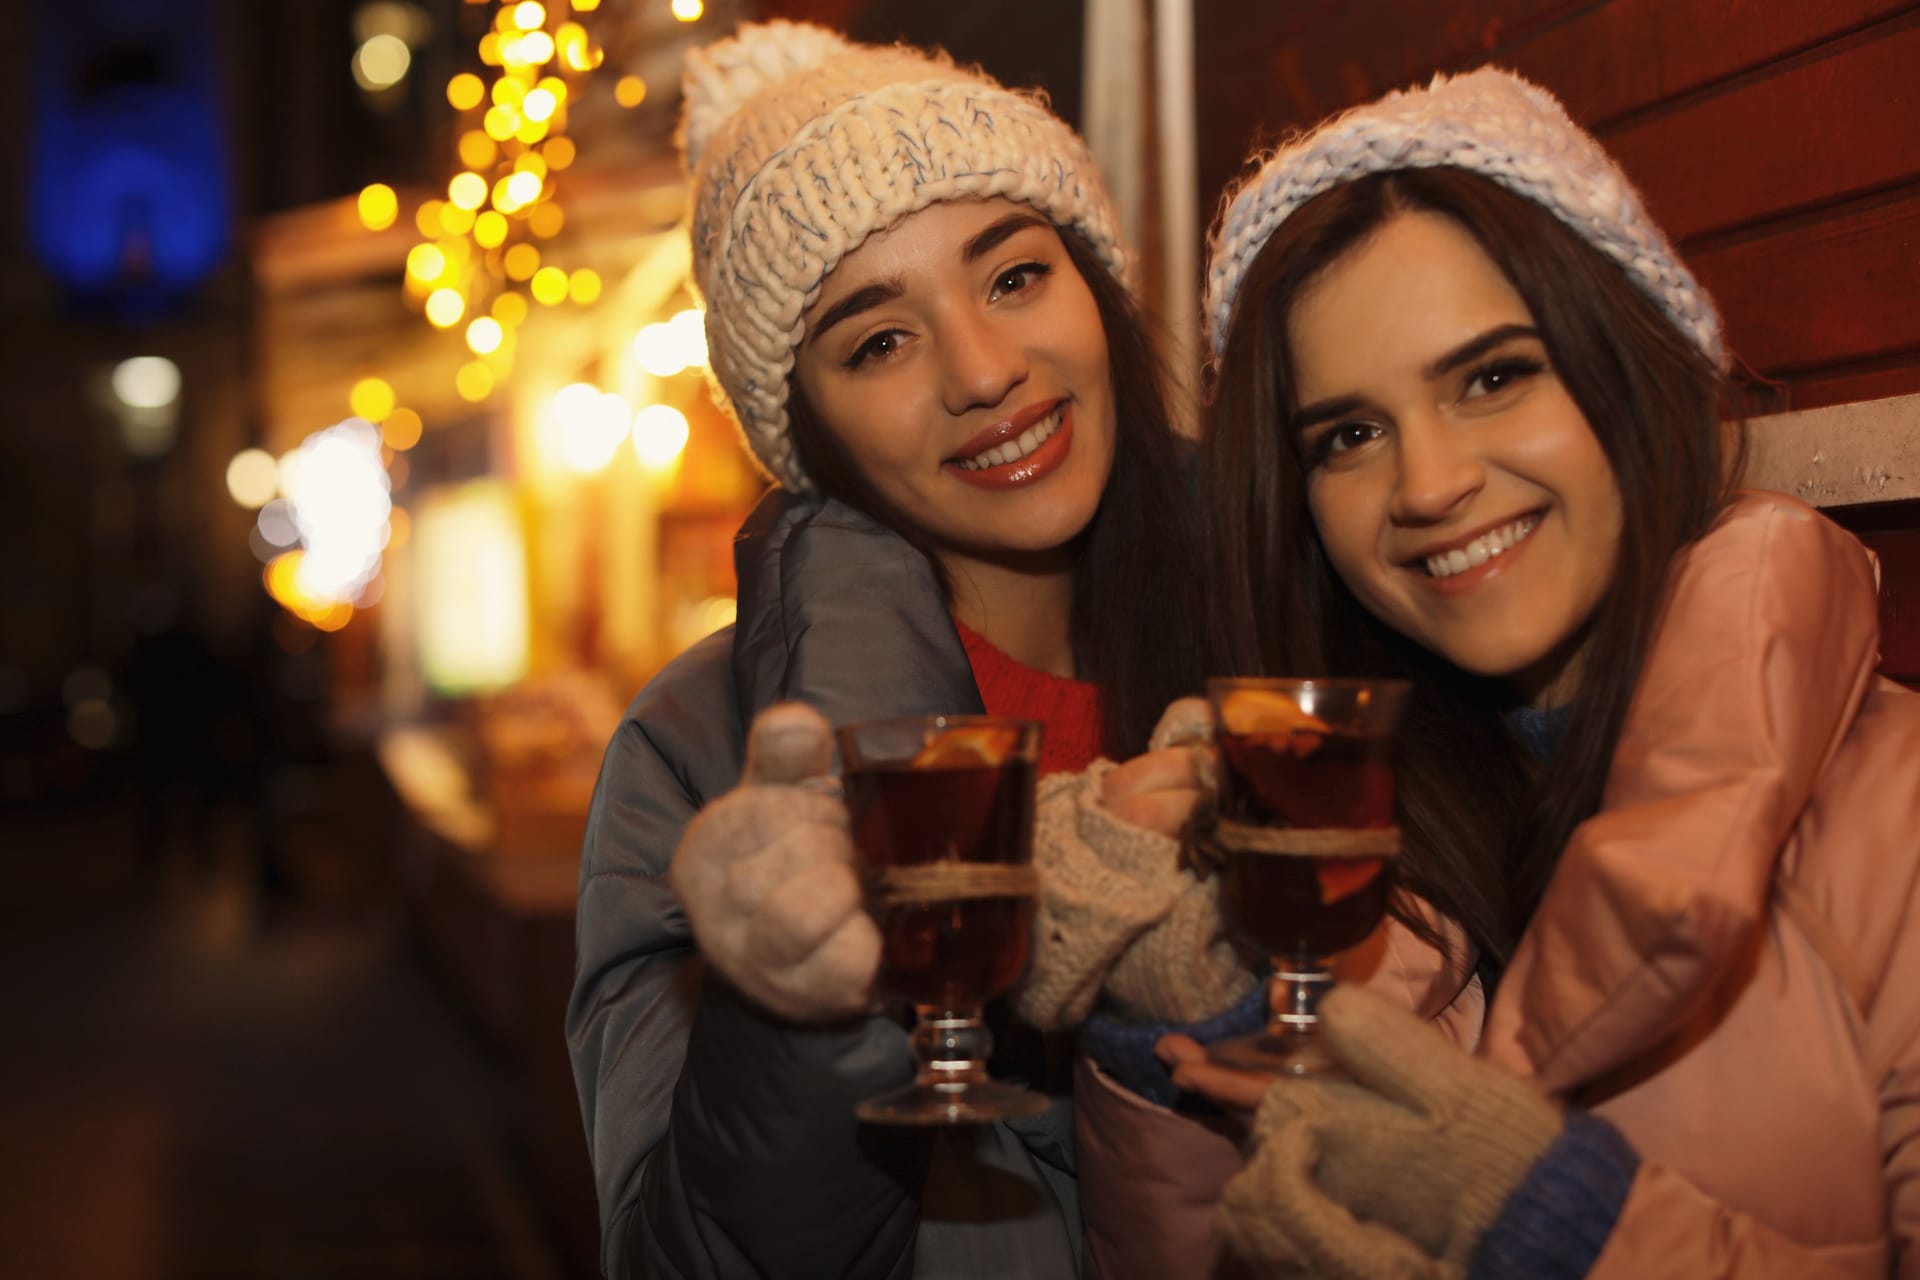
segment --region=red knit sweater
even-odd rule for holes
[[[986,713],[1037,720],[1043,725],[1039,770],[1041,775],[1082,770],[1102,753],[1101,715],[1098,688],[1090,682],[1063,678],[1021,664],[957,619],[954,623],[964,646]]]

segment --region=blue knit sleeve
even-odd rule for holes
[[[1173,1107],[1181,1096],[1168,1071],[1154,1055],[1154,1046],[1161,1037],[1179,1032],[1203,1044],[1259,1032],[1266,1025],[1268,1005],[1265,984],[1260,984],[1235,1006],[1205,1021],[1184,1024],[1127,1022],[1108,1013],[1095,1012],[1079,1030],[1079,1046],[1111,1078],[1144,1099],[1162,1106]]]
[[[1471,1265],[1467,1280],[1579,1280],[1588,1273],[1616,1224],[1639,1167],[1639,1156],[1613,1125],[1582,1112],[1572,1112],[1561,1135],[1547,1148],[1505,1203],[1498,1217],[1483,1237]]]

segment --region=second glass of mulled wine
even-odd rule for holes
[[[855,1113],[865,1121],[895,1125],[962,1124],[1037,1114],[1049,1105],[1043,1095],[990,1079],[986,1063],[993,1040],[980,1015],[985,1001],[1009,989],[1025,968],[1037,881],[1031,860],[1040,725],[1035,722],[995,717],[946,716],[863,722],[837,730],[853,842],[863,864],[869,904],[883,937],[881,984],[913,1005],[917,1017],[911,1043],[920,1067],[913,1083],[859,1104]]]
[[[1223,764],[1214,847],[1222,857],[1221,909],[1230,932],[1242,946],[1257,950],[1272,962],[1269,1028],[1255,1036],[1215,1044],[1209,1055],[1222,1065],[1274,1074],[1325,1074],[1334,1068],[1319,1039],[1317,1003],[1333,980],[1330,960],[1364,941],[1382,921],[1388,906],[1400,834],[1394,824],[1394,753],[1409,686],[1392,680],[1225,678],[1207,682]]]

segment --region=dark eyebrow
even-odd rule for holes
[[[1540,335],[1537,329],[1528,324],[1510,323],[1493,328],[1464,343],[1434,360],[1421,371],[1427,380],[1436,379],[1477,359],[1489,351],[1515,338],[1530,338],[1538,340]]]
[[[1052,224],[1047,219],[1031,211],[1016,211],[999,219],[967,241],[962,250],[962,262],[971,263],[989,252],[1023,229],[1034,226],[1051,228]]]
[[[902,296],[905,292],[903,283],[896,278],[877,282],[856,290],[827,310],[805,341],[810,345],[837,324],[860,313]]]
[[[1431,381],[1472,362],[1508,341],[1518,338],[1541,339],[1538,330],[1530,325],[1514,323],[1495,327],[1473,338],[1435,359],[1421,370],[1422,377]],[[1360,409],[1364,403],[1360,397],[1348,396],[1323,401],[1302,408],[1291,415],[1290,426],[1297,433],[1329,420],[1341,417]]]

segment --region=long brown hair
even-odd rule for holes
[[[1161,357],[1132,297],[1075,231],[1057,227],[1067,254],[1092,294],[1107,340],[1116,432],[1113,465],[1095,515],[1075,541],[1071,638],[1079,674],[1100,688],[1104,744],[1108,753],[1123,759],[1141,751],[1167,702],[1198,690],[1202,669],[1200,597],[1197,579],[1199,534],[1187,478],[1190,449],[1172,429]],[[788,411],[800,460],[822,494],[843,501],[895,530],[924,553],[941,574],[924,534],[882,498],[807,402],[795,377],[789,380]]]
[[[1228,613],[1211,661],[1232,673],[1399,675],[1415,683],[1401,754],[1399,805],[1409,844],[1404,863],[1409,886],[1460,922],[1496,974],[1526,925],[1574,828],[1596,810],[1675,553],[1704,532],[1736,483],[1740,442],[1721,425],[1722,381],[1711,361],[1610,261],[1547,210],[1474,173],[1435,167],[1373,174],[1322,194],[1286,219],[1250,265],[1230,321],[1215,382],[1202,465],[1208,563],[1219,578],[1211,594]],[[1612,466],[1626,516],[1610,588],[1589,624],[1591,640],[1561,749],[1536,765],[1500,720],[1518,699],[1504,683],[1471,676],[1391,630],[1360,606],[1327,561],[1306,502],[1306,469],[1288,424],[1296,406],[1287,325],[1294,302],[1330,265],[1399,213],[1418,209],[1448,217],[1470,234],[1526,302],[1561,380],[1587,420]]]

